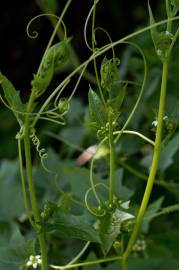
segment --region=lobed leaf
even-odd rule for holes
[[[87,218],[86,215],[80,216],[76,216],[69,213],[61,212],[53,219],[52,223],[48,223],[42,224],[42,230],[48,231],[48,232],[52,231],[56,231],[63,235],[74,238],[78,238],[87,241],[100,243],[100,238],[97,231],[93,228],[93,226]]]
[[[177,133],[168,143],[161,152],[161,155],[159,163],[159,168],[162,172],[166,170],[173,162],[174,155],[175,155],[178,150],[179,146],[179,133]]]
[[[101,128],[101,127],[105,126],[108,120],[108,116],[107,111],[105,107],[97,94],[90,88],[88,95],[89,103],[89,108],[90,118],[91,122],[95,123],[95,124],[97,128]]]
[[[105,57],[102,62],[100,71],[101,77],[101,86],[109,91],[111,91],[112,87],[113,86],[115,81],[117,80],[118,76],[118,66],[120,62],[121,61],[117,58],[109,59],[109,60]]]
[[[23,236],[21,234],[18,228],[18,227],[15,226],[10,234],[12,234],[6,239],[6,243],[0,243],[0,269],[13,270],[22,269],[23,265],[24,266],[30,255],[34,254],[35,250],[35,240],[25,240]]]
[[[156,52],[156,53],[162,62],[164,62],[167,57],[169,48],[170,48],[171,43],[172,39],[172,34],[166,31],[160,32],[158,32],[157,27],[152,27],[150,30],[152,39],[153,41]],[[150,25],[151,27],[154,23],[155,25],[155,19],[154,19],[152,11],[148,0],[148,6],[150,21]]]
[[[32,80],[31,84],[35,91],[37,96],[38,97],[45,92],[45,91],[49,85],[53,77],[54,73],[58,72],[58,69],[67,61],[68,57],[68,44],[69,40],[67,39],[65,40],[60,42],[56,44],[49,48],[45,55],[44,60],[42,64],[42,66],[38,74],[34,75],[34,79]]]
[[[4,94],[5,97],[7,101],[9,106],[13,109],[17,111],[24,112],[25,112],[26,108],[26,104],[23,104],[20,97],[19,91],[16,90],[13,85],[7,78],[7,77],[0,73],[0,83],[2,87]],[[19,123],[21,123],[23,118],[22,114],[18,114],[17,112],[13,111],[13,112]]]
[[[157,200],[150,204],[145,214],[144,219],[142,225],[142,231],[143,233],[147,233],[149,229],[150,222],[152,221],[155,216],[155,215],[159,209],[160,209],[162,204],[164,200],[164,197],[161,197],[157,199]]]

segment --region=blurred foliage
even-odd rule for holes
[[[84,256],[84,260],[89,260],[101,258],[102,254],[99,250],[99,236],[93,228],[94,218],[84,208],[85,193],[90,187],[89,177],[90,179],[89,163],[85,164],[82,168],[76,165],[76,159],[87,147],[97,144],[96,135],[88,124],[89,108],[81,98],[75,98],[71,100],[70,109],[66,117],[67,125],[62,127],[42,123],[39,129],[39,135],[42,139],[42,144],[48,148],[48,158],[45,165],[54,173],[47,174],[41,167],[38,157],[34,150],[34,160],[33,171],[41,213],[45,212],[44,203],[48,208],[48,213],[45,217],[48,221],[44,226],[42,217],[42,230],[50,232],[47,239],[49,247],[49,263],[64,264],[80,250],[86,239],[96,243],[91,244]],[[142,235],[146,242],[146,251],[133,252],[130,261],[130,270],[143,270],[166,269],[179,270],[179,229],[178,213],[173,212],[164,216],[152,217],[163,207],[174,204],[179,203],[179,172],[178,161],[179,155],[178,151],[179,111],[179,94],[178,90],[179,78],[178,74],[179,66],[179,45],[176,44],[170,64],[170,69],[168,85],[166,111],[167,119],[165,123],[164,138],[166,143],[162,150],[160,163],[153,194],[142,227]],[[40,249],[35,243],[35,237],[23,208],[18,163],[16,159],[17,149],[15,138],[18,128],[14,117],[11,112],[1,106],[0,115],[1,148],[0,157],[0,262],[0,269],[16,270],[23,266],[31,254]],[[124,201],[130,199],[133,213],[137,212],[140,204],[151,162],[152,148],[138,138],[126,135],[121,137],[116,149],[117,165],[115,175],[116,195]],[[146,32],[133,40],[142,47],[146,57],[149,72],[142,101],[129,127],[135,130],[142,130],[142,133],[151,138],[155,138],[155,129],[152,124],[156,117],[157,111],[161,73],[161,65],[159,60],[156,56],[150,34]],[[120,79],[128,79],[140,83],[143,75],[143,64],[137,52],[130,46],[122,47],[121,62],[119,69]],[[127,89],[118,124],[122,126],[138,94],[139,88],[132,85]],[[94,178],[96,182],[106,183],[106,173],[108,169],[108,160],[107,156],[95,161]],[[146,11],[143,5],[138,4],[136,8],[131,10],[133,20],[145,22]],[[114,21],[120,16],[117,9],[119,1],[113,1],[112,6],[108,1],[104,1]],[[96,270],[103,269],[110,270],[122,269],[118,263],[106,263],[92,267]],[[59,10],[56,1],[38,1],[45,2],[47,9]],[[83,90],[86,101],[88,87]],[[160,15],[160,0],[158,4],[157,15]],[[90,204],[95,204],[95,200],[90,198]],[[87,222],[80,227],[80,220]],[[115,253],[114,247],[110,253]],[[91,270],[89,266],[83,268]],[[103,11],[97,11],[103,15]],[[131,29],[129,25],[126,31]],[[114,37],[119,35],[115,32]],[[117,90],[120,85],[116,84]],[[123,12],[121,7],[121,17]]]

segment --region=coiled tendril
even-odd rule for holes
[[[58,21],[59,19],[59,17],[57,15],[49,13],[43,13],[45,14],[40,14],[32,18],[27,25],[26,30],[26,32],[29,38],[34,39],[36,39],[38,37],[39,33],[36,31],[35,30],[30,33],[30,27],[33,22],[37,19],[45,16],[51,17],[55,17]],[[63,21],[60,23],[62,23],[64,30],[64,37],[67,37],[67,34],[66,27]]]
[[[42,159],[40,160],[45,159],[49,156],[48,155],[46,151],[45,148],[41,148],[40,150],[40,141],[36,134],[35,133],[35,129],[32,129],[31,133],[29,137],[31,138],[33,144],[36,148],[37,153],[38,151],[39,157]]]
[[[93,188],[92,187],[90,188],[86,191],[85,198],[85,203],[86,207],[91,214],[97,217],[102,217],[106,215],[106,210],[104,209],[100,209],[100,203],[97,209],[96,207],[96,211],[93,211],[91,207],[90,207],[88,203],[88,199],[89,193],[93,191]],[[93,186],[95,187],[100,186],[100,185],[107,189],[108,190],[109,190],[108,186],[103,183],[98,183]]]

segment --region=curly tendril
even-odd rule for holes
[[[29,137],[31,138],[32,142],[36,149],[36,150],[38,153],[41,160],[41,164],[44,170],[49,173],[55,175],[57,174],[57,172],[50,170],[52,169],[47,168],[47,167],[44,162],[44,160],[48,158],[48,155],[45,148],[40,148],[40,141],[36,134],[34,133],[36,132],[34,128],[33,128]]]
[[[89,45],[87,37],[87,29],[90,17],[92,16],[93,11],[95,7],[98,3],[100,0],[97,0],[90,10],[88,14],[85,22],[84,31],[84,38],[86,45],[89,49],[89,50],[93,51],[92,47]],[[95,39],[94,35],[93,38]]]
[[[20,131],[16,134],[15,138],[18,140],[19,140],[23,139],[24,135],[24,126],[21,126]]]
[[[51,17],[55,17],[58,21],[59,19],[59,17],[57,15],[49,13],[43,13],[45,14],[40,14],[32,18],[27,25],[26,30],[26,32],[29,38],[34,39],[36,39],[38,37],[39,33],[36,31],[32,31],[32,33],[30,33],[30,27],[33,22],[37,19],[45,16]],[[68,37],[67,36],[67,32],[66,27],[63,21],[60,23],[62,23],[64,30],[64,38]]]
[[[92,187],[88,189],[85,194],[85,203],[86,207],[91,214],[97,217],[101,217],[105,216],[106,212],[106,210],[104,209],[99,210],[101,202],[102,201],[99,201],[97,200],[99,204],[98,207],[97,209],[96,207],[96,211],[95,213],[89,205],[88,202],[88,197],[91,191],[92,192],[93,192],[93,188]],[[109,190],[109,187],[103,183],[98,183],[94,185],[95,189],[97,186],[101,186],[100,185],[104,187],[108,190]]]
[[[108,32],[108,31],[101,27],[96,27],[94,30],[94,35],[97,31],[101,31],[105,33],[109,40],[111,44],[113,43],[112,39],[109,33]],[[115,53],[114,47],[112,47],[111,50],[112,50],[113,58],[115,59],[116,58]]]
[[[48,157],[48,153],[47,155],[45,148],[41,148],[40,150],[40,141],[36,134],[35,133],[35,129],[32,129],[31,133],[29,137],[31,138],[33,144],[36,148],[36,150],[38,153],[40,158],[42,159],[46,159]]]

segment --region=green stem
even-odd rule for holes
[[[99,259],[91,261],[89,261],[82,263],[78,263],[67,266],[63,266],[63,268],[61,266],[51,265],[50,266],[51,268],[56,269],[63,270],[61,269],[69,269],[78,267],[87,266],[98,264],[106,262],[115,261],[121,259],[121,256],[114,256],[116,257],[111,257],[107,258]]]
[[[35,93],[32,89],[32,92],[28,103],[25,120],[24,129],[24,147],[25,153],[26,169],[28,185],[31,204],[33,212],[36,230],[38,230],[38,224],[40,220],[40,216],[37,203],[35,189],[32,173],[31,155],[30,144],[30,137],[31,121],[29,116],[32,111],[34,106],[35,97]],[[44,58],[47,51],[51,45],[58,30],[64,16],[72,0],[68,0],[63,10],[50,39],[47,46],[38,69],[37,74],[40,72],[41,67],[43,63]],[[38,235],[42,259],[41,270],[47,270],[47,250],[46,246],[45,235],[44,233],[41,233]]]
[[[112,134],[116,135],[120,135],[121,136],[122,134],[126,134],[133,135],[137,136],[141,138],[145,141],[149,143],[154,146],[154,144],[155,144],[153,140],[152,140],[140,133],[136,131],[128,130],[123,130],[123,127],[120,131],[116,131]],[[117,140],[115,140],[115,143],[117,143]]]
[[[29,208],[29,204],[28,202],[26,188],[25,183],[25,179],[23,167],[22,153],[21,148],[21,139],[18,139],[18,147],[19,159],[19,163],[21,179],[22,191],[24,206],[26,213],[27,216],[33,228],[34,227],[35,229],[35,226],[33,220],[32,220]]]
[[[170,1],[168,0],[166,0],[166,9],[167,17],[170,18],[172,17],[172,13]],[[171,33],[172,29],[172,22],[171,21],[167,23],[167,31]]]
[[[94,54],[95,52],[95,41],[96,43],[95,38],[95,22],[96,6],[97,2],[98,1],[94,0],[93,16],[92,17],[92,49]],[[102,92],[101,86],[98,73],[97,67],[96,58],[93,59],[94,65],[94,67],[96,78],[97,83],[99,91],[102,101],[104,105],[106,104],[103,93]]]
[[[113,129],[112,117],[112,113],[110,110],[109,115],[109,140],[110,156],[110,166],[109,183],[109,202],[111,203],[113,202],[114,188],[114,179],[115,163],[115,159],[114,146]]]
[[[34,216],[36,231],[38,228],[38,223],[40,220],[40,216],[37,203],[35,190],[32,173],[31,154],[30,150],[29,129],[29,118],[27,114],[25,125],[24,142],[25,158],[26,162],[26,166],[27,178],[28,183],[30,199],[33,212]],[[47,270],[47,252],[45,239],[45,235],[46,234],[42,233],[38,235],[41,253],[42,261],[41,269],[43,270]]]
[[[168,63],[169,59],[167,59],[163,64],[162,80],[161,89],[160,100],[159,104],[158,121],[154,150],[153,158],[150,173],[148,179],[147,184],[143,198],[136,221],[133,232],[132,233],[127,247],[122,259],[122,262],[123,270],[127,270],[128,269],[127,262],[129,256],[132,250],[132,248],[136,241],[141,225],[144,216],[149,200],[154,182],[158,166],[159,159],[161,147],[162,132],[163,122],[164,111],[165,107],[166,91],[167,87],[168,69]]]
[[[29,190],[30,197],[32,208],[34,215],[35,222],[39,221],[39,213],[37,205],[36,197],[35,193],[35,189],[33,181],[32,172],[31,156],[30,149],[29,132],[29,128],[27,124],[27,122],[25,128],[26,128],[24,136],[24,148],[25,152],[26,166],[27,178]]]
[[[42,58],[38,69],[37,74],[40,72],[42,66],[46,53],[50,47],[55,37],[55,34],[56,36],[58,30],[59,30],[60,25],[62,22],[62,20],[68,8],[72,1],[73,0],[68,0],[64,8],[58,21],[56,25],[49,41],[45,51]]]

